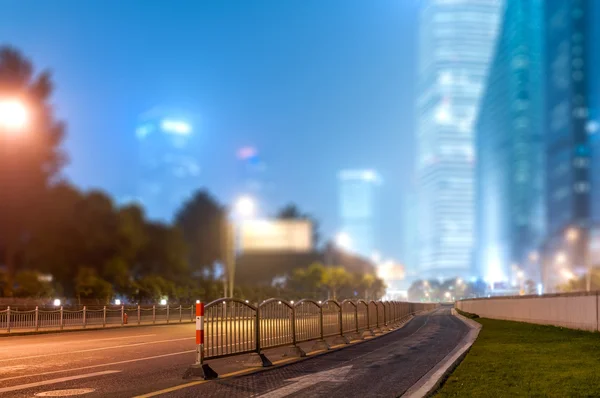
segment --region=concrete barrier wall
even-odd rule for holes
[[[599,292],[583,293],[573,293],[537,296],[518,296],[463,300],[456,302],[455,306],[460,310],[487,318],[516,321],[556,326],[593,331],[599,331]]]

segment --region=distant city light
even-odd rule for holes
[[[521,270],[520,269],[517,273],[517,277],[520,279],[523,279],[524,277],[524,272]]]
[[[563,264],[566,263],[567,259],[567,257],[565,253],[561,251],[562,252],[558,252],[555,257],[555,262],[559,264]]]
[[[165,305],[167,304],[167,300],[165,299],[161,299],[160,301],[160,305]]]
[[[200,304],[200,300],[196,300],[196,304]]]
[[[54,299],[53,304],[55,306],[60,306],[61,304],[61,300],[59,299]]]
[[[178,135],[188,135],[191,133],[192,129],[188,123],[171,119],[163,119],[160,124],[161,128],[165,132],[170,133]]]
[[[352,240],[350,236],[346,233],[345,232],[341,232],[336,235],[335,242],[337,246],[345,250],[350,250],[352,245]]]
[[[540,282],[537,286],[537,293],[538,295],[542,295],[543,293],[543,286]]]
[[[536,251],[532,251],[529,255],[529,260],[532,262],[537,262],[539,259],[539,253]]]
[[[570,280],[575,278],[575,275],[569,270],[565,268],[561,269],[560,272],[561,274],[565,279]]]
[[[579,230],[573,227],[569,227],[571,228],[568,228],[565,234],[565,239],[566,237],[567,241],[572,242],[577,241],[579,237]]]
[[[115,305],[117,305],[117,306],[121,305],[121,301],[120,299],[116,299],[115,301]]]
[[[249,303],[249,300],[245,300],[245,303]]]
[[[20,101],[13,99],[8,100],[0,100],[0,132],[6,131],[9,132],[19,132],[27,125],[29,117],[29,113],[25,105]]]

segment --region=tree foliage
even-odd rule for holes
[[[36,73],[31,62],[16,50],[8,47],[0,47],[0,97],[19,101],[27,110],[27,120],[21,131],[11,133],[0,131],[0,209],[0,249],[3,253],[3,262],[7,269],[5,293],[11,296],[14,278],[32,229],[41,215],[39,211],[44,191],[49,183],[55,178],[65,161],[65,157],[60,148],[64,133],[64,125],[55,119],[50,101],[53,85],[49,72]]]
[[[189,249],[188,258],[188,264],[192,270],[204,273],[207,269],[210,274],[214,275],[214,263],[223,260],[223,248],[222,239],[223,227],[226,220],[226,211],[207,190],[200,190],[187,202],[183,206],[178,212],[176,216],[176,224],[182,232],[183,238],[187,244]]]

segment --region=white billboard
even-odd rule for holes
[[[249,220],[241,223],[239,237],[240,237],[239,246],[242,252],[269,251],[281,251],[308,252],[312,250],[312,225],[310,221],[304,220]]]

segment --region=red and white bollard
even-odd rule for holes
[[[218,375],[209,365],[204,363],[204,304],[198,301],[196,303],[196,362],[188,368],[183,377],[186,378],[201,378],[205,380],[214,379],[218,377]]]
[[[196,303],[196,352],[197,350],[196,363],[197,365],[203,363],[204,339],[204,303]]]

